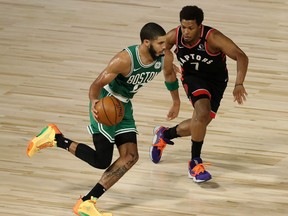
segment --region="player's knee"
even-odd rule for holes
[[[101,169],[107,169],[110,165],[112,161],[112,159],[101,158],[103,159],[98,161],[97,160],[96,167],[96,168]]]
[[[99,153],[95,158],[95,165],[96,165],[95,167],[99,169],[107,169],[111,164],[113,155],[112,157],[112,153],[110,154],[104,154],[103,151],[100,155]]]
[[[134,164],[136,164],[139,159],[139,155],[138,152],[130,152],[128,153],[123,157],[125,161],[126,167],[130,169]]]
[[[203,98],[203,99],[196,101],[194,106],[195,110],[194,111],[196,115],[194,116],[196,117],[198,121],[205,122],[207,122],[211,117],[210,118],[211,109],[210,100],[207,98]]]
[[[197,121],[198,121],[205,123],[209,123],[207,122],[211,121],[211,110],[209,109],[199,109],[201,110],[197,110],[197,114],[196,115]]]
[[[131,162],[134,164],[132,165],[136,164],[139,159],[139,155],[136,151],[136,153],[130,153],[131,157],[130,155],[131,158]]]
[[[205,110],[202,110],[199,114],[199,116],[198,114],[199,118],[206,120],[210,118],[210,116],[211,110],[209,109]]]

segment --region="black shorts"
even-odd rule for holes
[[[225,90],[227,86],[228,78],[227,81],[226,81],[221,82],[212,80],[206,80],[203,78],[196,76],[191,75],[183,77],[182,84],[187,96],[191,102],[194,107],[195,102],[200,99],[202,98],[206,98],[210,99],[211,105],[211,118],[215,118],[218,109]]]
[[[128,133],[123,133],[116,136],[115,139],[115,143],[111,143],[104,135],[100,133],[94,134],[92,134],[93,140],[94,145],[96,149],[100,149],[99,145],[103,146],[107,146],[109,148],[108,146],[111,146],[112,149],[114,144],[118,147],[121,145],[130,142],[128,143],[133,143],[137,144],[137,136],[136,132],[126,132]]]

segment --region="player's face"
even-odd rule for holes
[[[187,20],[183,19],[182,21],[181,19],[181,30],[183,35],[183,39],[185,43],[190,43],[194,42],[199,39],[200,35],[201,25],[198,25],[196,21],[197,20]]]
[[[156,40],[150,41],[149,52],[152,57],[154,60],[158,58],[159,57],[164,55],[165,46],[165,42],[166,36],[159,36]]]

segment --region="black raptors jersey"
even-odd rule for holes
[[[176,28],[176,47],[175,51],[174,51],[181,66],[182,78],[185,78],[185,76],[194,75],[204,79],[214,81],[227,82],[228,78],[228,72],[226,66],[226,55],[221,52],[217,53],[210,53],[208,50],[206,41],[208,37],[210,32],[214,30],[211,27],[202,25],[201,35],[198,41],[195,45],[191,46],[186,45],[183,43],[181,27],[180,26]]]

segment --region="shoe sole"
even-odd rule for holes
[[[30,141],[27,148],[26,153],[28,157],[32,157],[35,153],[41,149],[48,147],[52,147],[55,145],[55,141],[54,141],[56,133],[57,134],[61,134],[60,130],[58,129],[56,125],[52,124],[48,124],[48,126],[43,129],[39,134]],[[38,145],[37,145],[38,141],[39,142],[44,144]],[[46,134],[48,129],[48,135],[45,135],[45,132]]]
[[[212,179],[212,176],[210,179],[204,180],[197,180],[196,177],[190,175],[189,169],[188,171],[188,178],[192,179],[195,183],[200,183],[208,181]]]
[[[161,126],[155,126],[153,130],[154,137],[152,138],[152,142],[153,144],[152,145],[156,143],[157,139],[157,135],[156,134],[159,129]],[[149,155],[152,162],[156,164],[160,162],[160,159],[158,162],[153,160],[152,154],[153,148],[153,146],[151,146],[149,151]]]
[[[160,159],[158,162],[152,159],[154,158],[152,156],[153,146],[151,146],[149,151],[149,155],[152,162],[156,164],[160,162]]]
[[[100,216],[112,216],[112,213],[100,213],[100,215],[98,216],[102,215]],[[76,215],[83,216],[91,216],[89,214],[83,213],[81,212]]]
[[[80,216],[78,212],[78,210],[80,205],[83,201],[82,202],[82,198],[80,195],[80,197],[77,201],[73,208],[74,215],[75,214],[77,215]]]
[[[99,216],[112,216],[112,213],[105,213],[107,212],[100,213],[99,211]],[[91,216],[89,214],[81,212],[77,212],[79,213],[76,215],[83,216]]]
[[[89,214],[83,213],[82,214],[81,212],[77,214],[80,216],[89,216]]]

